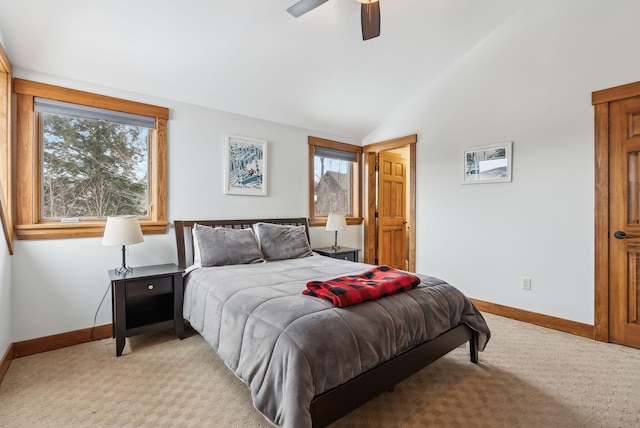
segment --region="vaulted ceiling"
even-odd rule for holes
[[[381,36],[367,41],[362,40],[360,25],[360,4],[353,0],[331,0],[299,18],[294,18],[285,11],[295,0],[0,0],[0,26],[5,48],[16,70],[33,71],[152,96],[198,105],[360,140],[374,130],[395,107],[421,87],[427,85],[517,11],[528,0],[380,0]]]

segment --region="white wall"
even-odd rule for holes
[[[0,359],[4,354],[8,347],[12,342],[11,305],[11,274],[12,270],[11,263],[11,258],[5,240],[4,233],[0,233]],[[1,27],[0,29],[0,44],[4,45]]]
[[[170,119],[168,123],[168,219],[223,219],[285,217],[308,217],[307,136],[311,135],[353,143],[360,143],[312,131],[184,104],[126,93],[17,69],[14,73],[16,77],[145,102],[170,108]],[[14,341],[23,340],[91,327],[98,304],[109,286],[107,270],[117,267],[120,262],[120,247],[102,247],[100,237],[62,240],[17,241],[13,258],[13,327]],[[268,140],[268,197],[223,195],[223,145],[225,133]],[[145,235],[145,242],[129,247],[128,263],[133,266],[177,262],[174,232],[172,228],[166,235]],[[321,247],[331,242],[333,235],[320,228],[311,228],[311,245]],[[352,227],[340,236],[344,246],[358,246],[362,239],[360,227]],[[97,325],[111,322],[110,300],[108,296],[98,314]]]
[[[418,132],[417,150],[417,270],[444,278],[473,298],[591,324],[594,312],[594,126],[591,96],[593,91],[640,80],[640,56],[634,55],[640,30],[635,17],[640,16],[640,2],[633,0],[546,0],[533,2],[504,24],[430,86],[421,89],[386,122],[366,139],[367,143]],[[513,140],[513,183],[462,185],[462,151],[465,147]],[[532,291],[520,290],[520,278],[532,277]]]
[[[9,346],[12,342],[12,329],[11,316],[12,312],[11,301],[12,282],[11,273],[12,273],[11,258],[5,240],[4,232],[0,232],[0,358],[3,356]]]

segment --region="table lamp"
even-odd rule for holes
[[[122,266],[115,269],[115,273],[123,275],[134,270],[126,265],[125,254],[125,246],[127,245],[139,243],[144,241],[143,235],[141,229],[137,216],[133,215],[119,216],[107,217],[103,238],[102,245],[122,245]]]
[[[334,250],[338,250],[340,247],[337,242],[337,237],[338,231],[343,231],[347,229],[346,219],[344,214],[329,214],[327,219],[326,228],[327,231],[334,231],[335,233],[334,245],[331,248]]]

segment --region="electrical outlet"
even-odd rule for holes
[[[521,280],[521,288],[524,290],[531,290],[531,278],[529,277],[522,277]]]

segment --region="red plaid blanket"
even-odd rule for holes
[[[331,302],[334,306],[343,307],[386,296],[414,288],[420,283],[420,279],[413,275],[384,265],[375,267],[360,274],[344,276],[325,281],[311,281],[307,283],[307,289],[301,293],[311,296],[322,298]]]

